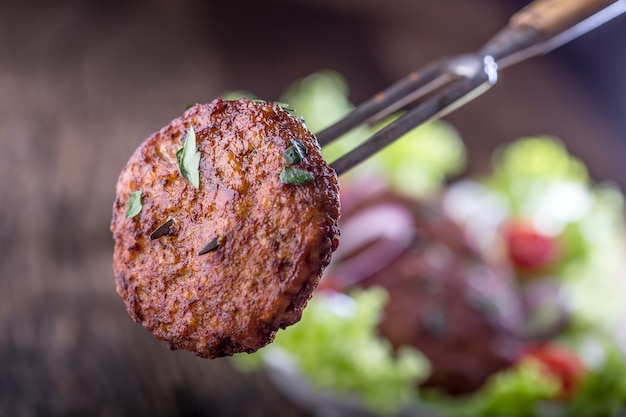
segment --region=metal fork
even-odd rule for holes
[[[332,142],[359,125],[373,123],[410,104],[420,102],[417,106],[370,137],[366,142],[334,161],[331,165],[339,176],[359,164],[406,133],[425,122],[440,118],[477,97],[497,82],[498,71],[535,56],[545,54],[626,12],[626,0],[536,0],[512,16],[507,25],[493,37],[477,52],[440,60],[412,73],[361,104],[343,119],[317,134],[318,141],[322,147]]]

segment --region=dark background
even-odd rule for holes
[[[394,81],[439,57],[476,50],[525,2],[509,0],[381,1],[368,0],[232,1],[3,1],[0,5],[0,416],[201,416],[252,416],[307,415],[283,398],[262,373],[241,374],[233,370],[228,359],[205,361],[185,352],[171,352],[130,319],[115,291],[111,267],[112,241],[108,228],[117,175],[130,155],[143,139],[181,113],[189,103],[208,101],[227,90],[244,89],[274,100],[292,80],[325,68],[340,71],[351,85],[351,98],[357,103]],[[488,170],[489,154],[499,144],[525,135],[548,134],[562,138],[573,153],[586,160],[595,179],[626,185],[626,80],[626,20],[622,17],[552,54],[504,71],[496,88],[448,118],[460,131],[470,150],[470,172]]]

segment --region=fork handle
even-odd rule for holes
[[[510,25],[515,28],[526,29],[531,28],[537,31],[547,38],[554,36],[564,31],[612,4],[617,0],[536,0],[524,8],[511,17],[510,21]]]

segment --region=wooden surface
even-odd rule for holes
[[[432,2],[390,1],[384,8],[372,1],[331,2],[324,0],[290,3],[138,1],[50,2],[0,1],[0,416],[295,416],[308,414],[286,400],[262,374],[242,374],[233,370],[228,360],[204,361],[184,352],[171,352],[130,319],[115,291],[111,267],[112,243],[109,226],[116,177],[133,150],[146,137],[178,115],[192,102],[209,100],[229,89],[249,89],[264,97],[274,99],[291,80],[322,68],[333,68],[345,74],[353,87],[352,96],[358,101],[434,58],[475,48],[503,23],[513,9],[498,1],[477,0],[468,6],[466,1]],[[488,153],[498,144],[523,134],[548,133],[565,137],[573,149],[589,161],[596,176],[624,181],[619,134],[595,99],[595,94],[558,62],[548,59],[508,71],[497,90],[451,117],[472,149],[471,170],[483,170]]]

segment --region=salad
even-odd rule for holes
[[[441,120],[419,127],[367,162],[341,177],[342,235],[338,251],[298,324],[278,332],[274,343],[252,355],[237,355],[232,359],[240,369],[264,368],[288,395],[322,415],[355,412],[373,415],[554,417],[559,416],[617,416],[626,413],[626,355],[624,334],[626,281],[623,257],[625,248],[624,201],[621,191],[609,184],[595,184],[582,161],[569,153],[562,141],[551,137],[530,137],[517,139],[494,152],[491,175],[459,178],[467,155],[458,131]],[[337,73],[320,72],[294,83],[281,99],[297,110],[312,131],[319,131],[351,110],[346,83]],[[323,151],[329,161],[367,138],[378,126],[361,127]]]

